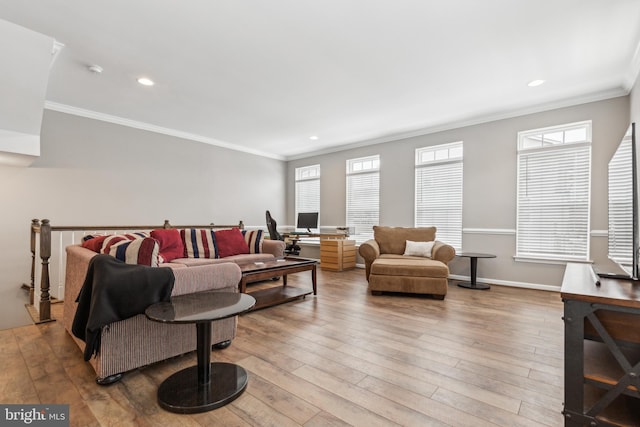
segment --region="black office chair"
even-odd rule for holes
[[[272,240],[278,240],[285,241],[284,237],[277,231],[277,223],[271,216],[271,215],[268,209],[266,212],[266,223],[269,234]],[[293,239],[290,243],[286,245],[285,250],[285,254],[290,255],[299,255],[301,247],[297,244],[298,239]]]

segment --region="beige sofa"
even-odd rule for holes
[[[455,250],[452,246],[436,240],[436,227],[423,227],[415,228],[374,226],[374,238],[360,245],[359,253],[365,261],[366,275],[371,293],[377,295],[383,292],[399,292],[421,294],[429,294],[438,299],[444,299],[447,292],[449,271],[447,263],[455,257]],[[420,256],[405,255],[408,240],[412,247],[431,247],[430,251]],[[426,245],[413,242],[434,242]]]
[[[102,328],[100,350],[98,354],[89,360],[97,375],[96,381],[100,384],[109,384],[119,380],[124,372],[195,350],[196,346],[196,327],[188,324],[165,324],[148,320],[143,313],[130,318],[115,322]],[[176,278],[171,296],[204,291],[214,291],[237,292],[241,276],[239,264],[271,260],[284,255],[284,242],[279,241],[263,240],[262,253],[235,255],[223,258],[209,259],[178,258],[166,263],[160,264],[158,268],[171,268]],[[90,261],[97,253],[78,244],[66,247],[67,252],[63,323],[65,328],[83,351],[86,343],[73,335],[72,326],[77,306],[76,300],[84,282]],[[212,343],[216,343],[219,348],[227,347],[236,334],[237,316],[213,322],[212,327]]]

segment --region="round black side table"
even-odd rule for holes
[[[197,366],[190,367],[177,372],[165,379],[158,389],[158,402],[161,407],[169,411],[185,414],[203,412],[223,406],[240,396],[247,386],[248,380],[247,372],[240,366],[230,363],[211,363],[211,322],[240,314],[249,310],[255,305],[255,299],[248,294],[228,292],[200,292],[172,297],[171,302],[160,302],[147,308],[145,314],[151,320],[166,323],[195,323],[197,331]]]
[[[495,258],[496,255],[484,253],[468,252],[462,252],[455,255],[461,257],[466,257],[470,258],[470,264],[471,268],[470,275],[471,282],[464,282],[458,283],[458,286],[465,288],[479,290],[486,290],[490,289],[490,285],[485,284],[481,283],[477,283],[476,279],[477,275],[477,262],[478,258]]]

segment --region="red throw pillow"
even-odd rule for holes
[[[95,252],[99,253],[102,247],[103,241],[110,235],[102,235],[98,236],[93,236],[82,242],[82,247],[89,249]]]
[[[249,254],[249,248],[241,232],[237,227],[232,229],[215,231],[214,233],[219,256],[221,258],[233,255],[244,254]]]
[[[169,262],[174,259],[182,258],[184,253],[184,246],[179,231],[176,229],[155,229],[150,232],[151,237],[157,240],[159,244],[159,256],[162,262]]]

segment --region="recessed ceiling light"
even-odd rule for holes
[[[314,135],[312,136],[310,136],[309,139],[312,140],[318,140],[319,138],[318,136]]]
[[[139,83],[146,86],[152,86],[156,83],[150,79],[145,77],[142,77],[137,79],[138,83]]]
[[[97,65],[90,65],[87,67],[89,71],[95,74],[100,74],[103,72],[103,68],[101,66]]]
[[[545,80],[537,79],[539,80],[534,80],[528,83],[529,88],[530,87],[534,87],[542,85],[544,82],[545,84]]]

